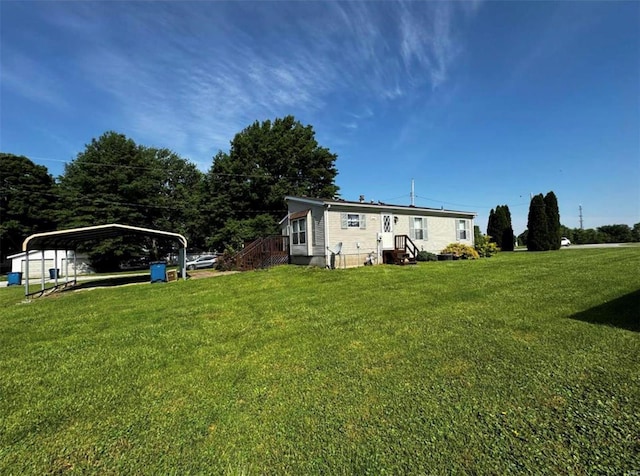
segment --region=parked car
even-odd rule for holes
[[[217,260],[217,257],[213,255],[204,255],[196,258],[192,260],[186,261],[186,267],[188,270],[192,270],[204,268],[213,268]]]
[[[149,261],[148,257],[136,257],[138,258],[133,258],[126,261],[120,263],[120,269],[124,271],[127,270],[140,270],[149,268]]]
[[[564,237],[562,237],[561,240],[561,246],[570,246],[571,244],[570,240],[568,238]]]

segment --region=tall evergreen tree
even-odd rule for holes
[[[277,232],[277,223],[286,213],[286,205],[283,198],[287,195],[298,195],[325,198],[332,198],[339,191],[334,181],[337,174],[335,166],[337,156],[318,144],[312,127],[303,125],[291,115],[273,121],[255,122],[236,135],[232,141],[229,153],[219,152],[214,158],[213,163],[207,175],[205,193],[210,219],[209,244],[217,249],[226,245],[236,246],[261,235]]]
[[[495,210],[491,209],[489,214],[487,228],[487,234],[492,242],[496,242],[494,238],[499,232],[497,229],[496,214]]]
[[[498,205],[495,210],[490,211],[487,229],[487,234],[491,237],[491,241],[497,244],[504,251],[513,251],[513,232],[511,222],[511,215],[507,205]]]
[[[509,226],[503,230],[501,250],[504,251],[514,251],[515,239],[513,229]]]
[[[504,222],[504,227],[502,230],[502,234],[501,247],[502,251],[513,251],[515,238],[512,226],[512,220],[510,211],[507,204],[502,207],[502,211]]]
[[[560,249],[561,235],[561,228],[559,210],[557,199],[553,191],[549,191],[544,198],[545,210],[547,225],[548,249],[553,250]]]
[[[549,249],[548,229],[544,198],[542,194],[538,194],[532,198],[530,205],[528,217],[528,222],[527,247],[529,251],[544,251]]]

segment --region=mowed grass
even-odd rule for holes
[[[92,473],[109,474],[445,474],[468,473],[624,474],[640,471],[640,247],[539,253],[505,253],[486,260],[425,263],[412,267],[379,266],[336,271],[291,267],[190,281],[73,292],[22,303],[21,288],[0,289],[0,474]]]

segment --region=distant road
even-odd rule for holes
[[[574,244],[568,247],[561,247],[561,250],[572,249],[585,249],[604,248],[627,247],[633,247],[640,248],[640,243],[603,243],[599,244],[584,244],[580,245]],[[526,247],[520,247],[515,249],[517,251],[527,251]]]
[[[602,248],[625,247],[639,247],[640,243],[602,243],[600,244],[592,244],[572,245],[568,247],[562,247],[562,249],[583,249]]]

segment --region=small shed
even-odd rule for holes
[[[37,278],[41,276],[42,272],[48,273],[48,269],[55,268],[60,269],[60,276],[65,276],[68,274],[88,274],[94,272],[90,265],[87,255],[80,253],[75,253],[74,251],[56,250],[44,250],[44,263],[42,260],[42,251],[36,250],[29,252],[29,278]],[[26,252],[21,252],[7,257],[11,260],[11,272],[20,272],[26,279],[26,263],[27,259]]]

